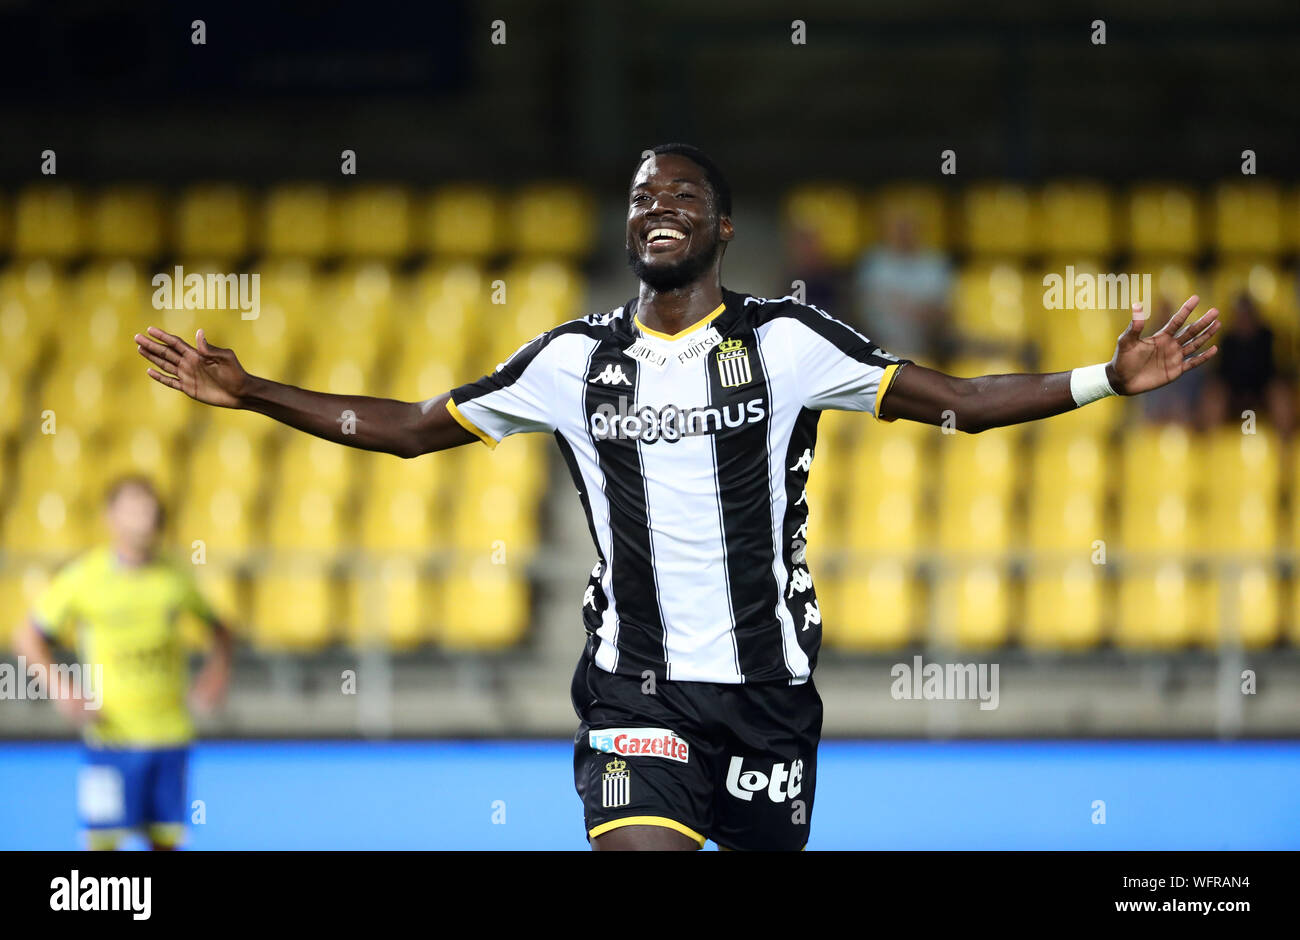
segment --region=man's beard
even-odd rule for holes
[[[630,243],[627,247],[628,263],[639,280],[657,292],[667,292],[679,289],[696,281],[711,267],[717,256],[721,243],[715,236],[711,249],[703,251],[694,256],[689,256],[668,267],[658,267],[647,264]]]

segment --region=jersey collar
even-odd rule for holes
[[[716,309],[687,328],[674,334],[669,334],[649,328],[640,319],[639,312],[634,315],[634,325],[644,334],[663,341],[674,342],[705,327],[721,315],[728,308],[725,299]]]

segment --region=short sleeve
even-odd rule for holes
[[[451,391],[447,409],[454,419],[492,448],[505,437],[520,432],[549,432],[555,430],[554,409],[555,368],[550,343],[552,334],[548,332],[540,335],[521,348],[493,372],[475,382],[459,386]]]
[[[55,576],[36,600],[29,614],[30,620],[49,641],[70,648],[74,645],[83,566],[80,562],[73,562],[65,567]]]
[[[217,619],[215,611],[200,589],[192,573],[178,567],[176,573],[180,583],[180,609],[192,615],[205,623],[210,624],[214,623]]]
[[[839,410],[869,412],[880,419],[880,405],[900,368],[910,362],[885,351],[848,325],[814,308],[804,307],[794,319],[790,341],[805,407],[816,410]]]

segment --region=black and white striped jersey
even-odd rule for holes
[[[771,300],[724,291],[724,304],[686,331],[670,336],[647,328],[638,320],[635,299],[617,310],[567,322],[536,337],[488,376],[452,390],[448,411],[491,448],[511,433],[553,432],[577,486],[598,556],[581,603],[594,663],[613,673],[715,683],[806,682],[815,664],[821,636],[821,615],[805,558],[808,509],[805,486],[813,458],[819,413],[827,408],[878,413],[880,401],[904,361],[882,350],[847,325],[792,298]]]

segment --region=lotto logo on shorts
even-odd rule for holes
[[[689,744],[670,730],[651,728],[618,728],[614,729],[593,730],[589,732],[589,744],[593,750],[621,755],[656,756],[684,763],[689,761]]]
[[[802,787],[803,761],[796,758],[787,772],[784,762],[773,763],[770,774],[755,770],[744,770],[744,761],[742,757],[732,755],[726,781],[727,793],[746,802],[752,801],[754,793],[766,791],[768,798],[777,804],[799,796]]]
[[[606,808],[613,808],[627,805],[630,801],[630,772],[625,761],[616,759],[607,763],[605,772],[602,776],[602,806]]]

